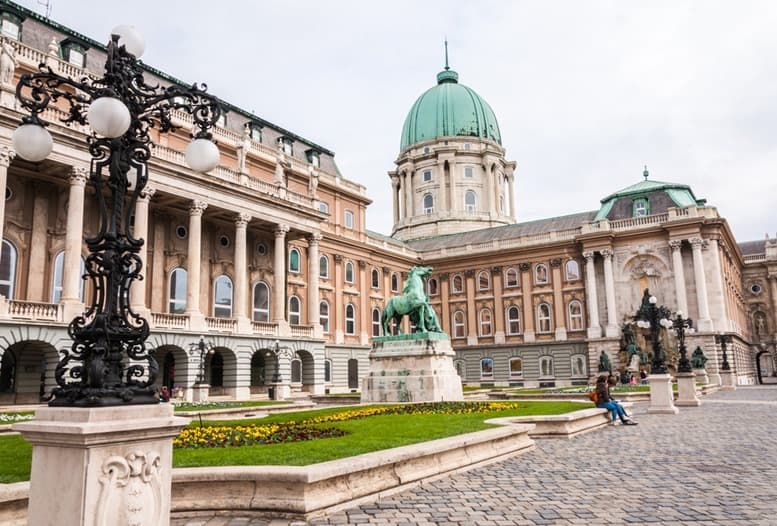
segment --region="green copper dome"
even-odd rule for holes
[[[498,124],[493,111],[486,101],[470,88],[458,83],[458,73],[447,68],[437,75],[438,84],[421,95],[412,106],[403,126],[400,150],[417,143],[445,136],[468,136],[489,139],[501,144],[501,137]]]

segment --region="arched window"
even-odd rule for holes
[[[345,267],[345,282],[348,283],[354,283],[354,266],[352,262],[348,261],[347,260]]]
[[[568,260],[565,265],[566,280],[571,281],[575,281],[580,279],[580,271],[578,262],[575,260]]]
[[[539,360],[540,372],[540,377],[554,377],[554,369],[553,358],[550,356],[541,356]]]
[[[322,327],[323,333],[330,333],[330,309],[329,305],[327,301],[321,301],[319,307],[319,322]]]
[[[301,303],[299,297],[292,295],[289,299],[289,325],[301,325],[301,311],[300,307]]]
[[[332,362],[330,359],[326,359],[324,363],[324,379],[325,383],[331,383],[332,381]]]
[[[480,336],[491,336],[492,332],[492,315],[491,310],[487,308],[482,308],[479,313],[480,331]]]
[[[353,212],[349,210],[345,210],[344,214],[344,218],[345,226],[348,229],[353,229],[354,227],[354,214]]]
[[[581,354],[571,355],[571,369],[573,377],[587,377],[586,356]]]
[[[423,208],[424,214],[432,214],[434,210],[434,199],[431,193],[426,193],[423,198]]]
[[[538,332],[543,333],[547,333],[551,332],[552,327],[551,320],[550,307],[547,303],[543,303],[537,306],[537,322]]]
[[[505,288],[514,288],[519,286],[519,275],[517,270],[513,267],[508,267],[505,272]]]
[[[548,284],[548,270],[546,264],[536,264],[535,267],[535,284]]]
[[[381,336],[381,313],[379,308],[373,308],[372,313],[372,336]]]
[[[399,278],[398,274],[395,271],[391,276],[391,288],[392,292],[399,292]]]
[[[521,326],[520,309],[516,306],[509,306],[506,312],[507,324],[507,333],[510,335],[515,335],[520,334],[521,330]]]
[[[574,331],[583,329],[583,322],[582,305],[580,301],[576,300],[572,300],[568,305],[569,326],[569,330]]]
[[[253,291],[253,321],[262,322],[269,322],[269,310],[270,296],[268,284],[260,281],[255,284]]]
[[[455,311],[453,317],[453,338],[465,338],[466,334],[465,316],[463,311]]]
[[[300,273],[300,253],[298,249],[292,248],[289,253],[289,272],[296,273]]]
[[[459,274],[455,274],[451,279],[451,293],[462,293],[464,290],[464,278]]]
[[[354,335],[356,331],[356,324],[355,307],[351,304],[347,304],[345,311],[345,330],[346,334],[350,335]]]
[[[181,314],[185,313],[186,309],[187,283],[187,271],[182,268],[174,268],[170,274],[169,285],[169,302],[168,311],[172,314]]]
[[[60,303],[63,287],[64,254],[63,250],[56,255],[54,263],[54,269],[52,283],[51,303]],[[83,301],[84,289],[84,281],[82,277],[85,272],[85,262],[82,256],[80,260],[79,289],[78,293],[80,301]]]
[[[13,244],[4,238],[2,245],[2,254],[0,257],[0,294],[4,295],[7,299],[13,299],[15,287],[15,275],[17,260],[17,251]]]
[[[509,372],[510,378],[522,378],[523,374],[522,365],[522,358],[518,357],[514,357],[509,360]]]
[[[321,255],[319,259],[319,274],[320,278],[329,279],[329,258],[325,255]]]
[[[216,278],[214,286],[214,303],[213,312],[215,317],[222,318],[232,318],[233,292],[232,280],[226,275],[221,275]]]
[[[373,268],[371,272],[371,285],[373,289],[379,289],[380,287],[380,274],[378,270],[379,269]]]
[[[477,202],[477,198],[475,192],[469,189],[465,194],[465,211],[469,213],[474,213],[476,210]]]
[[[494,363],[492,358],[483,358],[480,363],[481,379],[493,379],[494,375]]]
[[[477,282],[478,280],[478,291],[486,291],[490,289],[490,274],[486,271],[481,271],[478,275]]]
[[[429,296],[434,296],[438,295],[439,291],[438,290],[438,282],[436,278],[430,278],[427,283]]]

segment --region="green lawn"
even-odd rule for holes
[[[488,428],[484,419],[506,416],[549,414],[559,414],[586,408],[593,405],[570,402],[533,401],[520,403],[520,408],[494,411],[485,413],[449,414],[389,414],[372,416],[317,425],[342,429],[349,434],[342,437],[321,439],[313,441],[259,445],[230,448],[174,449],[174,467],[248,465],[303,465],[341,458],[379,450],[407,445]],[[31,446],[18,435],[0,436],[0,484],[28,480],[31,460]],[[203,422],[208,426],[263,424],[286,422],[297,422],[308,419],[358,411],[366,406],[359,406],[352,409],[335,408],[271,415],[266,418]],[[193,428],[200,423],[192,423]]]

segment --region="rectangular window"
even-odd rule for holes
[[[261,127],[256,125],[252,125],[250,128],[250,138],[254,141],[260,143],[262,142],[262,129]]]
[[[85,66],[85,55],[81,51],[74,48],[70,48],[68,55],[68,61],[69,63],[82,68]]]
[[[20,26],[15,22],[5,17],[2,21],[1,31],[2,35],[13,39],[18,40],[20,35]]]
[[[473,176],[473,168],[471,167],[465,167],[464,172],[464,177],[467,178],[472,178]]]
[[[432,172],[429,170],[427,170],[423,172],[423,180],[424,182],[428,182],[432,180]]]
[[[520,378],[523,376],[522,369],[522,359],[518,357],[514,358],[511,358],[509,362],[509,372],[511,378]]]
[[[489,358],[481,359],[481,379],[493,379],[494,375],[493,364],[493,359]]]

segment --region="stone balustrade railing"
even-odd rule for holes
[[[264,322],[252,321],[252,328],[254,333],[257,334],[273,336],[279,336],[278,323]]]
[[[236,328],[236,320],[231,318],[205,317],[207,330],[213,330],[219,332],[234,332]]]
[[[62,322],[62,311],[61,304],[16,300],[8,300],[7,304],[8,312],[8,316],[12,318],[18,318],[33,321],[47,321]]]
[[[151,314],[151,326],[155,328],[182,329],[186,330],[189,329],[189,316],[184,314],[176,314],[153,312]]]
[[[751,263],[764,262],[768,259],[765,253],[761,254],[754,254],[744,255],[743,258],[745,263]]]
[[[312,338],[314,335],[314,330],[312,326],[292,325],[290,326],[291,332],[291,336],[294,337]]]

